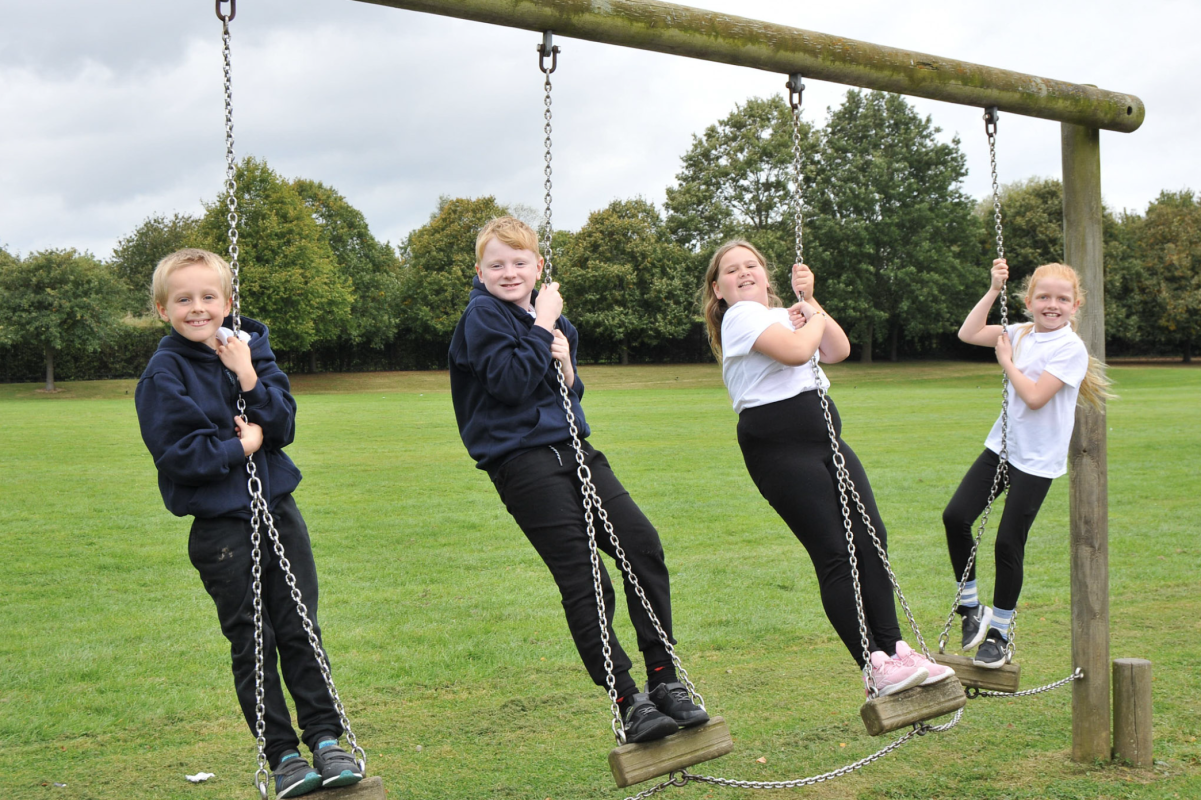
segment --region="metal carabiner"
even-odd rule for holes
[[[236,0],[215,0],[215,10],[217,18],[227,23],[233,20],[236,15]],[[230,12],[228,17],[222,14],[221,6],[226,2],[230,2]]]
[[[999,112],[996,106],[987,107],[984,115],[986,134],[989,138],[995,137],[997,130],[997,120],[999,116]]]
[[[539,68],[544,74],[548,75],[554,72],[557,67],[557,56],[560,51],[559,47],[553,44],[553,32],[549,30],[544,32],[542,43],[537,46],[539,54]],[[545,59],[548,57],[552,58],[552,63],[548,70],[545,64]]]
[[[785,85],[789,92],[789,104],[795,110],[799,109],[802,104],[802,98],[805,87],[802,80],[803,76],[799,73],[792,73]]]

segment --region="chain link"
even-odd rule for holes
[[[264,527],[288,586],[322,676],[359,769],[366,770],[366,752],[358,745],[333,679],[327,657],[323,650],[274,524],[253,457],[246,457],[247,485],[251,508],[252,582],[255,661],[255,735],[257,750],[257,765],[254,782],[262,800],[268,797],[269,763],[265,753],[264,622],[262,596],[262,534]],[[236,167],[233,126],[231,39],[229,25],[236,11],[232,2],[230,16],[221,15],[219,1],[216,7],[222,22],[226,155],[226,196],[230,265],[233,277],[231,315],[235,334],[241,330],[240,276],[239,263]],[[236,403],[238,416],[247,421],[245,398],[240,389]]]
[[[793,132],[793,178],[795,190],[793,196],[795,246],[795,264],[804,264],[803,257],[802,157],[801,140],[801,110],[804,87],[802,73],[793,73],[785,85],[789,90],[789,102],[792,110]]]
[[[553,44],[553,35],[551,31],[545,31],[542,44],[538,45],[540,71],[544,74],[544,170],[544,214],[541,229],[541,247],[544,254],[544,281],[550,283],[553,267],[553,250],[552,243],[553,235],[552,212],[552,84],[550,76],[557,68],[557,58],[560,48]],[[547,67],[545,59],[551,57],[551,65]]]
[[[671,660],[678,676],[697,705],[704,709],[704,700],[691,680],[634,571],[592,480],[569,391],[560,362],[555,361],[556,378],[577,464],[576,473],[580,483],[598,617],[606,675],[606,688],[610,699],[613,732],[618,743],[625,743],[625,733],[621,718],[612,659],[608,620],[603,593],[602,564],[596,539],[596,518],[600,521],[614,550],[614,556],[629,584],[633,589]],[[557,65],[558,46],[552,46],[551,33],[547,32],[539,49],[541,70],[545,75],[545,169],[546,181],[544,224],[540,243],[545,253],[544,281],[550,281],[552,251],[551,247],[552,229],[551,166],[552,151],[551,132],[551,83],[549,77]],[[544,63],[548,55],[555,58],[549,70]]]
[[[937,726],[920,723],[914,725],[913,729],[873,754],[832,771],[805,778],[779,781],[750,781],[691,774],[686,769],[670,775],[668,779],[625,800],[643,800],[671,786],[684,786],[691,782],[727,787],[757,790],[770,790],[800,788],[826,782],[853,773],[893,752],[912,739],[934,732],[943,732],[957,725],[963,715],[963,709],[959,709],[948,723]]]
[[[1013,698],[1036,695],[1056,689],[1073,681],[1084,679],[1084,673],[1082,668],[1078,667],[1067,677],[1049,684],[1032,689],[1011,693],[971,688],[965,691],[969,699],[984,698]]]
[[[998,465],[967,563],[957,587],[956,594],[938,643],[939,652],[944,653],[955,617],[994,503],[1001,494],[1007,494],[1010,484],[1008,470],[1008,430],[1009,380],[1007,374],[1002,369],[1001,418],[1001,443]],[[1001,202],[996,162],[996,138],[998,111],[995,106],[986,109],[984,117],[986,134],[989,144],[997,259],[1004,259],[1004,249]],[[1015,608],[1007,632],[1006,661],[1011,662],[1015,652],[1016,626],[1017,612]],[[1008,329],[1007,282],[1002,285],[999,297],[1002,330]]]

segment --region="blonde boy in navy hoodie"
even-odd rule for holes
[[[247,483],[246,458],[253,458],[274,523],[317,635],[318,582],[307,529],[291,495],[302,475],[282,449],[293,441],[295,408],[287,376],[277,366],[264,324],[242,317],[242,339],[224,326],[232,301],[232,271],[222,258],[203,249],[185,249],[163,258],[153,275],[153,297],[158,314],[172,326],[138,381],[135,397],[142,437],[154,459],[164,504],[176,516],[193,516],[188,553],[216,607],[222,631],[230,643],[235,688],[245,719],[253,735],[256,717],[250,498]],[[350,785],[362,779],[357,763],[337,744],[342,727],[276,555],[264,536],[262,554],[265,750],[275,781],[276,798],[296,797],[319,788]],[[284,680],[295,703],[304,741],[314,755],[314,768],[301,757],[275,664],[277,651]],[[247,422],[236,415],[239,390],[245,399]]]
[[[553,362],[561,366],[591,477],[634,571],[669,639],[672,632],[669,577],[658,533],[615,476],[605,456],[586,441],[589,431],[580,402],[585,389],[575,370],[578,333],[564,315],[557,282],[535,289],[544,268],[533,229],[513,217],[503,217],[490,221],[476,237],[477,273],[467,306],[453,334],[449,357],[452,398],[461,438],[480,469],[487,471],[504,504],[553,575],[577,650],[596,685],[605,687],[607,678],[580,487],[576,475],[576,459]],[[643,693],[630,674],[631,662],[611,629],[615,593],[606,571],[602,572],[612,665],[626,739],[630,742],[653,741],[709,719],[704,709],[695,705],[676,675],[672,660],[629,582],[624,583],[627,605],[647,670],[648,688]],[[597,536],[597,547],[613,557],[615,551],[606,535]]]

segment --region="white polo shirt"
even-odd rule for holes
[[[1013,360],[1019,371],[1035,382],[1046,371],[1063,382],[1064,386],[1039,410],[1030,409],[1010,384],[1008,390],[1009,406],[1008,461],[1022,471],[1039,477],[1056,478],[1066,473],[1067,453],[1075,419],[1075,411],[1080,385],[1088,370],[1089,358],[1084,341],[1068,326],[1046,333],[1036,333],[1028,323],[1008,326],[1007,330],[1013,345]],[[999,416],[985,442],[987,448],[999,454],[1001,447],[1001,420]]]
[[[758,406],[790,398],[802,392],[816,389],[819,383],[823,389],[828,389],[831,384],[819,366],[815,369],[809,362],[800,366],[789,366],[751,348],[763,332],[773,324],[781,324],[789,330],[795,330],[785,308],[769,308],[755,301],[741,301],[730,307],[723,318],[721,332],[723,362],[722,366],[723,378],[735,411],[739,413],[745,408]]]

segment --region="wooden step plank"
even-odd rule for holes
[[[875,736],[902,728],[920,721],[928,720],[954,712],[966,705],[966,697],[959,681],[953,676],[928,686],[920,686],[895,694],[868,700],[861,708],[861,716],[869,734]]]
[[[1015,663],[1006,664],[999,668],[993,669],[975,666],[970,657],[948,654],[933,654],[933,658],[936,662],[950,667],[954,669],[963,687],[1011,693],[1018,691],[1020,680],[1020,666]]]
[[[608,759],[616,784],[620,788],[643,782],[670,772],[722,756],[732,751],[733,745],[728,726],[722,717],[713,717],[706,723],[697,727],[684,729],[663,739],[642,743],[621,745],[610,752]]]
[[[322,800],[386,800],[386,792],[382,780],[379,776],[370,776],[353,785],[339,788],[321,790],[311,796]]]

